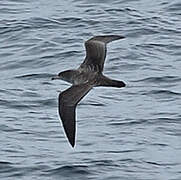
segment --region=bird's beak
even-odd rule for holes
[[[59,78],[61,77],[57,75],[53,77],[52,78],[51,80],[61,79]]]

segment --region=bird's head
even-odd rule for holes
[[[51,80],[63,79],[63,74],[62,76],[63,72],[60,72],[59,74],[53,77],[52,78]]]
[[[52,80],[60,79],[66,81],[71,82],[72,80],[73,78],[74,80],[74,76],[75,76],[77,72],[74,70],[68,70],[61,72],[57,75],[53,77],[52,76]]]

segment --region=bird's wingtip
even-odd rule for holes
[[[73,147],[71,148],[75,148],[75,143],[74,143],[70,145]]]
[[[69,137],[68,140],[72,148],[76,147],[75,146],[75,138],[70,139]]]
[[[94,41],[95,40],[96,41],[100,41],[106,43],[106,44],[113,41],[120,39],[124,39],[125,37],[126,36],[118,35],[103,35],[99,36],[100,35],[96,36],[95,36],[85,42],[88,43],[93,40]]]

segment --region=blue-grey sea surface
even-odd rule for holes
[[[106,180],[181,180],[181,0],[175,0],[117,0],[113,1],[89,0],[64,0],[60,1],[46,0],[0,0],[0,7],[0,180],[52,180],[56,179],[71,180],[81,179]],[[61,71],[72,68],[77,68],[85,58],[84,42],[95,35],[106,35],[108,34],[124,35],[125,39],[108,44],[108,52],[104,70],[104,74],[110,77],[124,81],[128,85],[123,89],[111,88],[94,88],[80,103],[77,108],[77,135],[75,148],[71,148],[65,136],[57,111],[57,99],[60,92],[71,86],[67,83],[62,81],[51,81],[52,77]]]

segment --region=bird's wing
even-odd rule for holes
[[[105,36],[96,36],[90,39],[85,42],[86,53],[86,57],[84,61],[81,65],[80,67],[85,68],[83,67],[89,66],[95,70],[101,72],[103,71],[104,63],[106,57],[106,53],[107,49],[106,47],[107,43],[112,42],[112,41],[124,38],[123,36],[113,35],[109,35]]]
[[[63,126],[65,131],[65,133],[72,147],[74,147],[75,143],[76,121],[75,123],[76,106],[81,99],[90,91],[93,86],[88,84],[89,83],[84,83],[86,84],[74,85],[72,86],[66,90],[59,94],[59,103],[58,101],[59,107],[59,114],[62,121]]]

